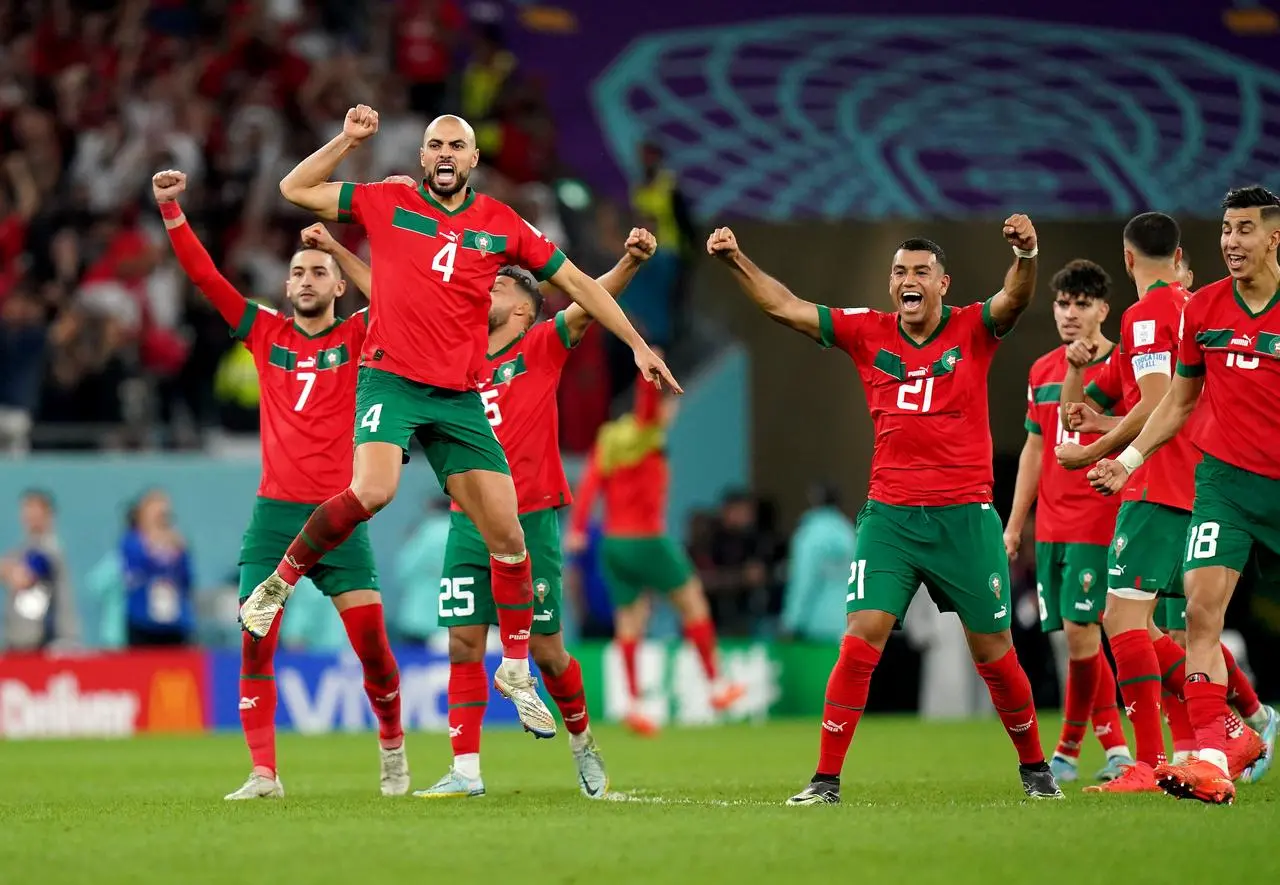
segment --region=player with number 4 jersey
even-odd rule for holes
[[[1107,755],[1107,764],[1095,776],[1105,782],[1121,775],[1123,766],[1132,763],[1120,720],[1114,674],[1101,646],[1101,618],[1105,607],[1107,551],[1113,533],[1118,502],[1095,493],[1082,473],[1065,470],[1056,460],[1054,447],[1065,442],[1092,442],[1092,438],[1065,429],[1060,419],[1060,391],[1069,374],[1082,373],[1087,380],[1098,375],[1115,355],[1115,347],[1101,332],[1108,313],[1109,277],[1102,268],[1089,260],[1072,260],[1053,277],[1054,320],[1063,345],[1035,361],[1029,373],[1026,426],[1028,433],[1021,456],[1011,511],[1005,534],[1005,546],[1011,560],[1018,557],[1026,518],[1035,503],[1035,567],[1041,625],[1044,632],[1064,631],[1068,652],[1062,733],[1049,764],[1059,782],[1076,781],[1084,733],[1092,718],[1095,734]]]
[[[331,258],[308,242],[292,256],[285,292],[294,312],[292,318],[245,300],[222,276],[192,230],[176,199],[187,187],[184,173],[164,170],[153,177],[153,191],[180,265],[253,355],[261,391],[262,479],[240,554],[240,593],[242,601],[271,570],[316,505],[347,486],[351,477],[356,358],[365,340],[368,317],[364,310],[345,320],[335,318],[334,301],[345,291],[345,282]],[[400,711],[398,670],[387,639],[377,575],[366,527],[361,526],[312,571],[311,579],[335,604],[363,670],[365,689],[378,722],[381,757],[381,793],[401,796],[410,788]],[[276,618],[262,639],[243,637],[239,712],[254,768],[243,786],[225,797],[230,800],[283,797],[283,788],[277,772],[274,724],[277,701],[273,663],[281,623]]]
[[[638,367],[652,383],[676,385],[664,363],[651,351],[606,291],[565,258],[555,245],[503,203],[474,191],[467,182],[479,159],[473,128],[457,116],[440,116],[427,127],[419,154],[424,176],[418,187],[397,183],[359,184],[327,180],[345,156],[378,130],[378,112],[362,104],[348,111],[342,133],[302,162],[281,181],[281,192],[288,200],[327,219],[361,223],[369,237],[373,261],[370,325],[357,384],[354,470],[351,486],[318,506],[273,573],[257,587],[240,610],[241,622],[252,635],[264,635],[298,580],[395,496],[410,437],[417,437],[443,488],[474,522],[486,545],[495,598],[500,607],[503,660],[494,677],[496,689],[515,704],[524,728],[539,738],[555,736],[555,720],[538,693],[527,664],[533,610],[532,574],[509,465],[487,419],[478,388],[480,366],[485,354],[491,286],[502,265],[519,264],[550,280],[632,347]]]
[[[1260,186],[1230,191],[1224,199],[1221,246],[1230,277],[1204,287],[1193,297],[1183,313],[1176,374],[1167,393],[1132,444],[1116,458],[1101,461],[1090,475],[1096,487],[1108,493],[1119,492],[1157,451],[1189,430],[1204,458],[1195,469],[1195,496],[1183,550],[1188,605],[1185,697],[1197,744],[1197,756],[1181,765],[1160,765],[1154,774],[1161,789],[1177,797],[1216,803],[1234,802],[1232,739],[1226,708],[1232,667],[1219,640],[1226,609],[1244,568],[1252,561],[1264,581],[1274,581],[1280,556],[1280,340],[1280,263],[1280,198]],[[1262,729],[1266,745],[1255,770],[1271,762],[1275,713],[1268,708],[1254,720]],[[1252,430],[1247,444],[1240,443],[1241,428]],[[1194,425],[1186,425],[1199,404],[1200,413]]]
[[[863,307],[834,309],[801,300],[745,257],[730,229],[718,228],[708,240],[707,251],[722,260],[752,299],[770,318],[850,355],[861,377],[876,430],[868,500],[858,518],[857,544],[848,588],[846,633],[827,687],[818,766],[809,786],[787,801],[793,805],[833,804],[840,802],[840,774],[852,737],[866,705],[871,677],[887,640],[922,582],[942,609],[958,611],[978,670],[1017,752],[1023,790],[1032,798],[1062,797],[1043,755],[1030,685],[1011,641],[1008,568],[1000,521],[992,503],[992,441],[988,418],[987,376],[999,340],[1010,331],[1033,297],[1037,248],[1036,231],[1027,217],[1018,214],[1006,220],[1002,233],[1016,253],[1002,290],[984,302],[953,308],[943,303],[951,282],[942,248],[926,239],[903,242],[892,259],[888,290],[896,310],[892,314]]]

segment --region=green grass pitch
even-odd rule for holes
[[[592,802],[580,796],[565,736],[542,742],[509,730],[487,733],[483,764],[488,796],[467,800],[384,799],[377,794],[377,746],[370,735],[281,736],[279,757],[288,797],[284,801],[223,802],[248,772],[247,754],[238,735],[103,742],[17,742],[0,745],[0,881],[7,885],[269,883],[308,885],[404,882],[491,883],[788,883],[792,882],[1089,885],[1093,883],[1208,883],[1226,878],[1265,883],[1280,872],[1280,770],[1261,784],[1241,787],[1235,807],[1209,807],[1156,795],[1129,797],[1086,796],[1069,784],[1065,801],[1028,803],[1021,795],[1012,748],[995,720],[929,725],[908,718],[871,717],[861,726],[844,778],[843,806],[789,809],[780,803],[805,783],[816,755],[817,724],[794,722],[671,731],[649,741],[609,728],[597,729],[617,794],[630,794],[630,801]],[[410,734],[408,748],[416,789],[430,785],[448,767],[448,739],[442,734]],[[1094,746],[1085,758],[1088,774],[1102,761]],[[1056,721],[1043,722],[1045,740],[1056,734]]]

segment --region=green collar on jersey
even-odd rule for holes
[[[512,340],[497,351],[493,353],[486,354],[486,360],[496,359],[506,353],[524,338],[529,330],[525,330]]]
[[[1086,368],[1098,365],[1104,362],[1110,357],[1116,346],[1113,342],[1108,342],[1110,345],[1105,352],[1102,352],[1096,357],[1085,365]],[[1064,351],[1066,346],[1064,345]]]
[[[941,309],[941,314],[939,322],[934,331],[922,342],[918,343],[910,337],[903,327],[901,317],[899,315],[897,325],[901,336],[907,343],[917,349],[923,349],[933,342],[942,332],[947,324],[951,313],[951,309],[949,305],[944,304]]]
[[[419,185],[418,190],[421,197],[435,209],[449,216],[454,216],[464,211],[471,206],[475,199],[475,191],[468,185],[466,189],[466,196],[457,209],[451,210],[443,206],[431,193],[423,180]]]
[[[1255,319],[1266,313],[1280,301],[1280,290],[1278,290],[1263,308],[1256,313],[1252,311],[1239,293],[1237,281],[1233,279],[1232,284],[1233,295],[1238,305],[1251,319]]]
[[[344,318],[336,318],[332,324],[320,331],[313,334],[307,332],[300,327],[295,318],[292,323],[297,332],[306,338],[310,340],[318,339],[327,335],[344,322]]]
[[[1152,291],[1158,288],[1171,286],[1171,284],[1161,279],[1158,279],[1150,285],[1144,290],[1144,294]]]

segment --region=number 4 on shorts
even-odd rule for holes
[[[359,424],[360,428],[365,428],[369,429],[371,433],[377,433],[380,421],[382,406],[381,402],[371,406],[365,413],[361,419]]]

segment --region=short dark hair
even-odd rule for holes
[[[1068,263],[1054,275],[1050,283],[1052,291],[1094,299],[1106,299],[1109,293],[1110,277],[1102,267],[1088,259],[1074,259]]]
[[[45,489],[32,487],[23,490],[19,496],[19,500],[24,502],[28,500],[38,501],[52,513],[56,513],[56,504],[52,493]]]
[[[1180,229],[1175,219],[1166,214],[1158,212],[1147,212],[1134,217],[1126,224],[1123,235],[1124,241],[1144,256],[1150,258],[1172,258],[1180,244]]]
[[[946,256],[944,250],[935,242],[926,238],[914,237],[901,242],[898,247],[898,251],[927,251],[933,254],[940,266],[946,266]]]
[[[530,301],[533,307],[533,321],[536,321],[542,310],[543,302],[543,297],[539,289],[537,281],[531,273],[519,266],[504,266],[498,272],[497,276],[507,277],[513,280],[517,286],[526,296]]]
[[[1224,210],[1237,209],[1260,208],[1262,217],[1266,221],[1271,222],[1280,219],[1280,197],[1261,185],[1252,185],[1245,187],[1229,190],[1222,200],[1222,206]]]
[[[331,253],[317,247],[308,246],[301,244],[297,246],[291,257],[290,262],[292,266],[292,260],[298,256],[302,251],[313,251],[320,252],[328,257],[330,265],[337,280],[343,280],[344,276],[337,258]]]

